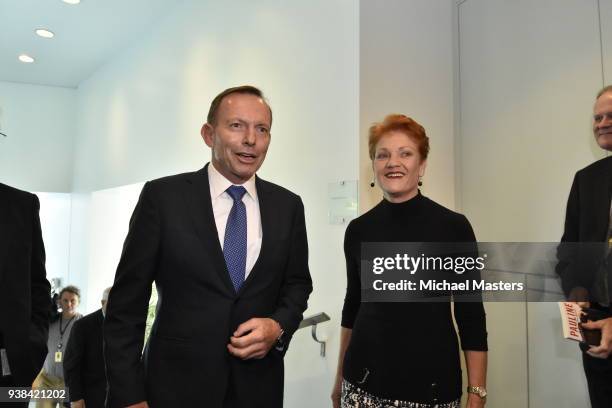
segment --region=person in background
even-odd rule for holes
[[[558,251],[559,262],[557,266],[557,272],[560,276],[564,290],[568,296],[568,300],[579,302],[580,306],[598,315],[598,319],[583,324],[583,328],[602,331],[600,344],[589,347],[581,344],[584,370],[587,380],[592,408],[612,408],[612,279],[611,275],[612,261],[612,156],[608,156],[576,172],[567,203],[564,231]],[[600,148],[612,152],[612,86],[606,86],[597,95],[593,112],[593,130],[596,141]],[[564,243],[588,243],[580,248],[581,255],[590,251],[594,243],[607,243],[603,260],[598,256],[576,256],[576,248]]]
[[[80,301],[80,290],[75,286],[70,285],[63,288],[60,292],[59,296],[62,312],[60,318],[49,325],[49,335],[47,343],[48,352],[42,370],[34,382],[33,388],[44,389],[65,389],[63,366],[66,356],[66,347],[70,337],[75,321],[82,317],[77,311]],[[49,399],[36,402],[36,408],[54,408],[59,401]]]
[[[458,344],[449,301],[407,303],[361,302],[360,254],[362,242],[475,242],[474,232],[466,217],[447,209],[422,195],[418,188],[424,175],[429,151],[429,140],[423,127],[405,115],[393,114],[387,116],[382,123],[375,123],[369,130],[369,152],[377,185],[382,189],[383,200],[372,209],[351,222],[346,229],[344,246],[347,269],[347,289],[342,314],[339,362],[331,397],[334,408],[402,407],[437,408],[458,408],[463,389]],[[485,313],[482,302],[454,302],[454,315],[459,331],[461,347],[464,351],[468,374],[468,408],[484,407],[486,394],[487,342]]]
[[[45,259],[45,252],[39,215],[39,201],[36,195],[10,187],[0,182],[0,387],[30,387],[41,368],[47,354],[47,339],[51,307],[50,296],[50,284],[46,278]],[[6,407],[25,407],[28,403],[1,403]]]
[[[104,408],[106,393],[106,379],[103,352],[103,325],[107,302],[111,287],[103,291],[101,302],[101,309],[85,316],[75,322],[66,349],[66,357],[63,365],[65,382],[68,388],[72,408]]]

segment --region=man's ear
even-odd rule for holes
[[[213,146],[214,133],[214,129],[212,125],[208,123],[206,123],[202,126],[201,131],[201,135],[204,141],[208,146],[212,148]]]

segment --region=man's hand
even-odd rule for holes
[[[602,335],[600,345],[595,347],[591,346],[587,351],[588,354],[595,358],[606,359],[612,354],[612,318],[607,318],[601,320],[582,323],[582,327],[586,329],[600,329]]]
[[[149,408],[149,407],[146,401],[144,401],[142,402],[125,407],[127,408]]]
[[[485,406],[485,404],[486,400],[475,394],[469,393],[466,405],[466,408],[481,408]]]
[[[82,399],[75,401],[71,402],[71,408],[85,408],[85,403],[84,399]]]
[[[233,355],[244,360],[254,358],[260,359],[264,357],[274,345],[281,333],[281,328],[278,322],[269,318],[252,318],[239,326],[230,339],[230,344],[227,345],[229,352]]]

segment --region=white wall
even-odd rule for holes
[[[453,47],[453,2],[449,0],[361,0],[360,5],[360,157],[360,210],[364,212],[379,202],[382,197],[380,190],[369,186],[373,174],[370,160],[368,156],[367,137],[368,128],[374,122],[379,122],[389,113],[401,113],[411,117],[423,125],[430,139],[430,154],[422,188],[423,194],[450,208],[455,206],[454,158]]]
[[[121,186],[202,167],[209,158],[209,151],[198,134],[212,98],[227,87],[248,83],[261,87],[269,98],[274,114],[271,146],[259,176],[289,188],[302,196],[305,205],[310,249],[310,264],[315,287],[307,314],[326,311],[333,319],[319,330],[330,339],[327,358],[320,358],[318,346],[306,331],[297,333],[286,359],[286,406],[327,406],[337,359],[339,320],[345,285],[345,274],[342,247],[344,227],[328,225],[327,189],[329,182],[357,179],[358,163],[358,19],[358,4],[351,0],[317,0],[308,2],[260,1],[234,1],[231,6],[224,3],[193,1],[184,2],[135,46],[115,58],[78,87],[77,134],[74,171],[74,188],[80,198],[74,203],[81,217],[96,217],[95,206],[89,192]],[[105,280],[111,266],[88,265],[85,271],[96,280]],[[93,242],[89,240],[89,250],[82,248],[75,263],[81,265],[90,263]],[[79,237],[89,237],[94,226],[82,223],[74,228]],[[126,220],[115,220],[124,228]],[[121,234],[118,227],[112,239]],[[91,281],[89,287],[99,285]]]
[[[99,70],[94,76],[80,85],[78,92],[78,126],[74,186],[77,191],[107,188],[201,167],[210,157],[200,138],[199,131],[211,100],[221,89],[238,84],[249,83],[258,85],[267,93],[274,110],[273,141],[264,172],[269,172],[276,162],[284,170],[289,161],[297,168],[302,158],[319,152],[323,147],[311,142],[318,135],[325,136],[327,149],[339,146],[334,142],[348,135],[346,112],[356,107],[356,87],[351,74],[356,72],[354,8],[349,0],[329,2],[291,3],[270,0],[256,3],[244,1],[234,3],[231,8],[217,3],[185,1],[143,40]],[[309,172],[299,171],[303,179]],[[283,171],[292,180],[294,174]],[[338,105],[343,109],[328,109]],[[303,139],[303,144],[294,142]]]
[[[48,279],[57,278],[61,278],[63,287],[70,283],[70,276],[69,269],[71,214],[71,194],[67,193],[36,193],[40,202],[40,209],[39,214],[41,222],[41,227],[46,256],[46,271]]]
[[[63,192],[71,192],[73,149],[75,130],[75,105],[76,97],[74,89],[5,82],[0,81],[0,131],[9,137],[0,137],[0,182],[28,191]]]
[[[130,217],[138,199],[143,183],[138,183],[129,185],[87,193],[72,193],[71,241],[70,274],[71,282],[80,287],[82,295],[80,312],[89,313],[99,308],[102,292],[113,283],[115,271],[121,254],[124,239],[127,233]]]
[[[604,84],[608,85],[612,84],[612,0],[599,0],[600,12],[600,17],[602,45],[602,56],[604,76]]]
[[[574,172],[604,155],[597,147],[590,131],[590,119],[595,92],[602,86],[596,0],[582,0],[498,1],[468,0],[460,6],[461,26],[461,149],[464,160],[463,173],[464,209],[478,227],[480,240],[495,240],[556,241],[561,236],[566,199]]]
[[[89,237],[89,226],[92,221],[91,200],[91,193],[71,193],[70,236],[70,247],[69,268],[70,274],[68,282],[80,288],[82,293],[80,312],[84,314],[91,312],[96,309],[90,307],[90,300],[88,283],[91,277],[91,273],[87,268],[90,248]]]
[[[459,4],[460,106],[460,125],[458,129],[462,206],[482,241],[559,241],[562,232],[567,197],[574,172],[605,155],[594,143],[590,123],[595,93],[602,85],[602,72],[597,0],[515,0],[468,0]],[[561,339],[558,310],[556,304],[489,304],[490,374],[491,406],[542,407],[572,407],[589,405],[578,347]],[[601,0],[609,8],[611,1]]]

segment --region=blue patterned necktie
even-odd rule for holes
[[[237,293],[245,279],[247,246],[247,220],[245,204],[241,201],[246,191],[244,187],[231,185],[226,191],[232,198],[234,202],[227,220],[224,241],[223,252],[230,278]]]

